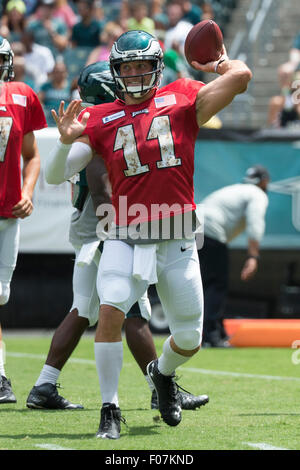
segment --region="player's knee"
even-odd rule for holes
[[[200,346],[201,342],[201,331],[197,330],[187,330],[183,331],[179,331],[175,333],[173,333],[173,338],[175,343],[180,349],[189,351],[194,350],[196,351]]]
[[[110,305],[112,304],[116,306],[121,306],[126,303],[129,298],[130,294],[130,286],[129,282],[127,278],[119,278],[117,283],[115,277],[113,281],[108,275],[106,278],[101,281],[100,293],[101,303],[106,305],[106,303]]]
[[[8,302],[10,295],[10,286],[7,284],[1,283],[0,281],[0,306],[3,305],[4,305]]]

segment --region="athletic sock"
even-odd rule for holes
[[[38,378],[35,384],[35,386],[39,386],[45,383],[50,383],[54,385],[57,383],[58,378],[61,371],[53,367],[46,364],[43,367],[39,377]]]
[[[118,399],[118,388],[119,378],[123,362],[123,344],[121,340],[120,342],[113,342],[109,343],[105,342],[95,342],[94,347],[96,366],[98,374],[102,403],[114,403],[117,407],[119,406]]]
[[[177,353],[172,349],[170,343],[171,337],[172,336],[168,337],[163,346],[163,351],[161,355],[158,360],[158,370],[164,375],[170,376],[174,373],[177,367],[187,362],[190,358]]]
[[[4,354],[4,349],[2,346],[0,349],[0,377],[3,376],[5,376],[6,378],[4,363],[4,358],[5,352]],[[0,340],[0,344],[1,346],[1,342]]]

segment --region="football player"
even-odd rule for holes
[[[9,43],[6,39],[0,36],[0,128],[1,132],[0,147],[0,306],[5,304],[9,301],[11,279],[16,265],[19,243],[20,220],[30,216],[33,210],[33,204],[32,200],[34,189],[40,170],[40,157],[35,137],[33,131],[43,128],[47,126],[43,110],[36,94],[29,86],[21,82],[14,82],[13,59],[13,53]],[[16,398],[11,387],[11,382],[7,379],[4,366],[4,356],[1,325],[0,326],[0,403],[16,403]],[[23,168],[21,173],[21,154],[23,158]]]
[[[69,239],[74,248],[76,256],[74,265],[73,280],[73,304],[70,311],[54,333],[46,361],[38,378],[27,399],[27,407],[35,409],[83,409],[82,405],[72,403],[63,397],[59,395],[57,388],[58,377],[64,365],[74,350],[86,328],[95,325],[98,320],[100,303],[97,296],[96,282],[101,246],[96,230],[99,221],[96,215],[96,208],[102,204],[110,204],[110,192],[106,179],[106,169],[102,159],[96,158],[88,166],[72,179],[72,186],[73,204],[76,210],[72,215],[70,224]],[[139,300],[139,308],[131,309],[124,324],[127,342],[152,391],[151,402],[151,409],[157,409],[157,396],[147,376],[146,367],[149,362],[156,358],[156,351],[148,324],[150,318],[151,308],[147,295],[143,295]],[[116,97],[116,90],[115,83],[111,75],[108,62],[102,62],[92,64],[83,69],[79,77],[78,84],[80,95],[83,101],[83,106],[97,105],[114,101]],[[184,409],[195,409],[207,403],[208,399],[207,395],[194,396],[182,390],[180,392],[181,404]],[[57,184],[65,180],[59,168],[48,169],[46,176],[48,182]]]
[[[224,47],[221,59],[204,65],[193,62],[194,67],[205,72],[216,73],[220,76],[206,85],[190,79],[180,79],[159,89],[159,82],[163,67],[163,54],[157,39],[144,31],[129,31],[120,36],[112,47],[110,58],[111,69],[119,97],[115,102],[87,109],[76,119],[81,100],[73,100],[65,111],[63,101],[57,112],[51,111],[60,132],[60,139],[52,151],[52,158],[79,165],[86,165],[94,156],[101,155],[105,162],[112,189],[112,200],[115,212],[115,222],[105,241],[100,261],[97,288],[101,303],[99,319],[95,337],[95,355],[102,398],[101,418],[97,438],[119,438],[121,414],[117,395],[119,376],[122,365],[122,342],[121,329],[127,312],[150,284],[155,284],[172,334],[165,341],[161,356],[147,365],[147,373],[157,392],[161,416],[168,425],[175,426],[181,422],[181,407],[174,371],[186,362],[199,350],[202,338],[203,296],[196,244],[192,235],[195,215],[193,180],[194,166],[194,147],[199,127],[231,102],[234,96],[245,91],[252,74],[246,65],[240,60],[229,61]],[[178,237],[178,225],[185,226]]]

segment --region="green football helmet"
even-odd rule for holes
[[[13,80],[14,76],[13,65],[13,56],[14,56],[13,52],[9,43],[6,39],[1,36],[0,37],[0,55],[3,56],[3,63],[0,64],[0,81],[9,81]]]
[[[113,45],[111,50],[110,59],[111,72],[116,84],[118,93],[128,93],[137,98],[142,96],[155,87],[159,86],[159,82],[164,65],[163,64],[163,53],[159,42],[155,37],[148,33],[143,31],[138,31],[132,30],[122,34]],[[136,77],[141,77],[141,81],[139,85],[126,85],[124,79],[129,78],[128,76],[121,75],[120,68],[121,64],[125,62],[137,61],[146,60],[151,62],[153,67],[151,72],[138,75]],[[148,85],[145,84],[145,77],[151,75],[151,79]]]
[[[95,105],[113,101],[117,98],[116,93],[116,85],[111,75],[109,63],[106,61],[100,61],[89,65],[81,71],[78,81],[78,88],[80,96],[83,101],[83,105]]]

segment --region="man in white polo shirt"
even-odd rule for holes
[[[201,269],[204,293],[204,319],[203,346],[218,347],[224,347],[229,346],[223,326],[223,310],[228,289],[229,269],[229,262],[228,243],[240,234],[246,230],[248,238],[248,250],[246,259],[241,272],[241,280],[247,281],[253,277],[258,269],[259,251],[260,242],[264,234],[265,228],[265,216],[268,203],[268,198],[266,192],[270,177],[267,169],[260,165],[256,165],[248,169],[242,183],[224,187],[212,193],[203,200],[204,210],[204,241],[203,248],[198,250]]]

